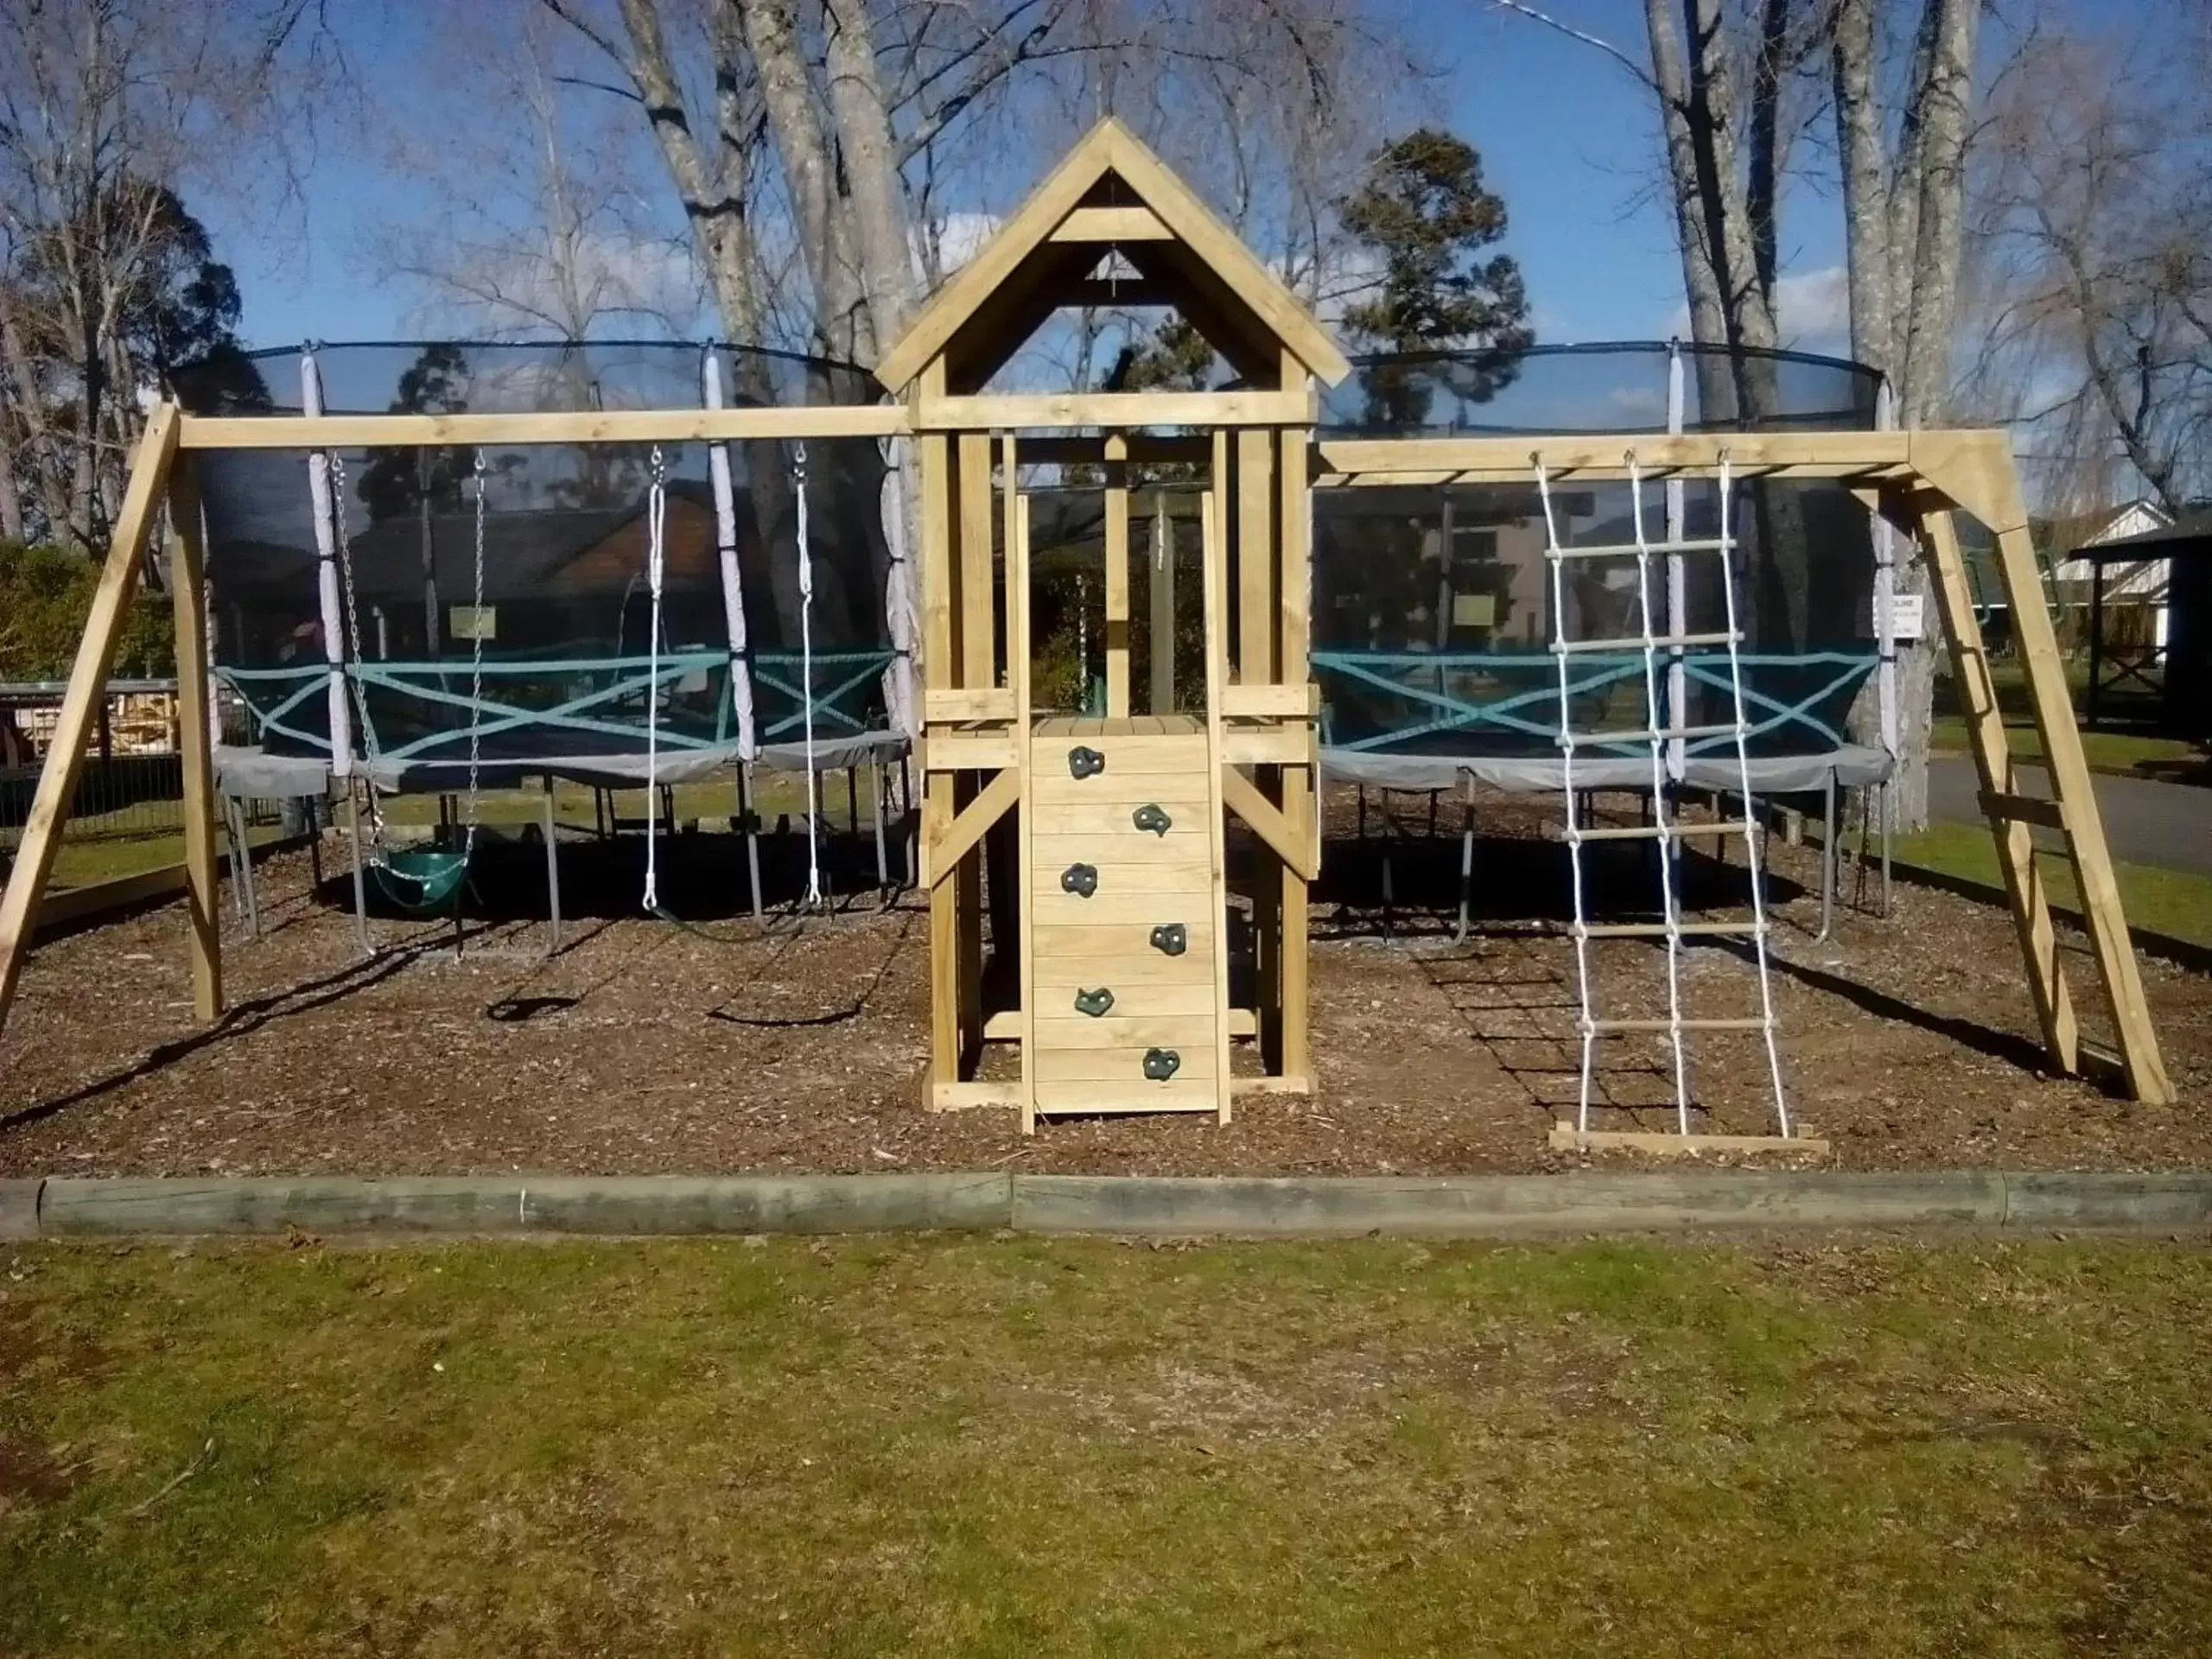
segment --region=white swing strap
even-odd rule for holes
[[[664,458],[656,445],[650,457],[650,484],[647,503],[647,574],[651,603],[648,653],[648,674],[645,868],[642,905],[648,911],[658,911],[657,858],[658,789],[658,728],[659,698],[659,658],[664,569],[664,541],[666,500]]]
[[[816,758],[810,615],[813,599],[813,570],[810,544],[806,448],[803,441],[793,447],[793,476],[796,500],[796,537],[800,601],[803,717],[807,802],[808,875],[805,901],[810,908],[823,903],[819,853],[819,794]]]

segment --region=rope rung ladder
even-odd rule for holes
[[[1553,613],[1549,647],[1557,671],[1557,746],[1560,751],[1573,909],[1571,933],[1576,952],[1580,1082],[1577,1118],[1560,1129],[1584,1145],[1609,1138],[1592,1135],[1591,1119],[1597,1041],[1605,1036],[1664,1035],[1671,1066],[1678,1141],[1693,1141],[1686,1033],[1757,1033],[1764,1039],[1776,1140],[1793,1138],[1789,1108],[1782,1084],[1769,963],[1757,819],[1751,810],[1741,627],[1736,596],[1735,538],[1731,532],[1732,474],[1725,455],[1719,470],[1718,535],[1653,540],[1646,531],[1643,475],[1632,452],[1626,458],[1634,539],[1630,543],[1572,544],[1562,542],[1548,470],[1539,458],[1534,465],[1544,522]],[[1741,919],[1685,920],[1677,887],[1677,855],[1683,840],[1738,836],[1745,838],[1751,874],[1751,916]],[[1584,844],[1601,840],[1658,842],[1659,921],[1592,922]],[[1760,1012],[1751,1016],[1694,1016],[1685,1010],[1681,963],[1685,940],[1748,940],[1755,964]],[[1669,746],[1684,741],[1732,741],[1743,817],[1707,823],[1684,823],[1675,817],[1669,785]],[[1652,823],[1630,826],[1583,826],[1576,778],[1578,753],[1595,750],[1618,760],[1621,748],[1639,746],[1649,756]],[[1592,941],[1647,938],[1664,942],[1668,1005],[1663,1017],[1600,1014]],[[1624,637],[1580,638],[1572,633],[1564,571],[1572,562],[1600,559],[1634,560],[1637,633]],[[1601,651],[1639,653],[1645,702],[1642,726],[1578,730],[1572,660]],[[1715,631],[1689,632],[1670,601],[1665,632],[1654,623],[1652,590],[1663,563],[1692,553],[1719,555],[1726,626]],[[1662,699],[1661,656],[1693,647],[1724,647],[1728,675],[1700,676],[1700,683],[1729,695],[1728,719],[1692,723],[1675,684]]]

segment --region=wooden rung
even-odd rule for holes
[[[1826,1156],[1832,1151],[1827,1139],[1805,1136],[1757,1135],[1725,1135],[1657,1132],[1580,1131],[1570,1122],[1558,1121],[1547,1139],[1554,1150],[1629,1149],[1662,1155],[1695,1155],[1707,1152],[1790,1152]]]
[[[929,1110],[938,1112],[989,1107],[1019,1107],[1021,1097],[1021,1084],[1016,1081],[941,1081],[931,1084],[928,1103]]]
[[[1582,544],[1546,549],[1548,556],[1565,559],[1583,559],[1635,556],[1640,553],[1653,555],[1726,552],[1732,550],[1735,544],[1733,538],[1694,538],[1670,542],[1646,543],[1640,547],[1636,543],[1601,543]]]
[[[1765,1031],[1769,1022],[1761,1017],[1745,1018],[1686,1018],[1674,1023],[1665,1019],[1602,1019],[1591,1021],[1588,1028],[1599,1033],[1665,1033],[1676,1029],[1686,1031],[1732,1032]]]
[[[1052,232],[1049,240],[1058,243],[1109,243],[1170,240],[1173,234],[1149,207],[1096,207],[1075,208]]]
[[[1681,937],[1757,936],[1764,933],[1764,924],[1747,921],[1709,921],[1677,923],[1671,930],[1663,923],[1575,924],[1570,928],[1586,938],[1664,938],[1671,931]]]
[[[1641,637],[1554,640],[1551,649],[1556,653],[1574,654],[1599,652],[1631,652],[1642,650],[1646,643]],[[1726,631],[1715,632],[1689,633],[1656,636],[1649,643],[1656,648],[1714,646],[1740,644],[1744,639],[1740,632]]]
[[[1592,829],[1567,829],[1558,831],[1560,840],[1603,841],[1609,840],[1656,840],[1671,836],[1713,836],[1751,832],[1755,826],[1749,820],[1673,822],[1666,825],[1608,826]]]
[[[923,768],[929,772],[938,772],[969,770],[1001,770],[1018,765],[1018,744],[1012,734],[963,733],[954,734],[937,734],[925,736],[921,746]]]
[[[1644,728],[1567,734],[1554,741],[1559,747],[1605,744],[1620,744],[1740,734],[1748,732],[1748,725],[1738,722],[1660,728],[1656,732]]]
[[[1012,721],[1015,716],[1014,694],[1009,687],[925,690],[924,709],[925,719],[932,724],[984,721]]]
[[[1977,798],[1984,816],[1994,820],[2022,822],[2064,832],[2069,828],[2064,804],[2056,800],[2012,794],[1980,792]]]
[[[1224,686],[1221,697],[1224,716],[1230,718],[1305,719],[1318,713],[1319,690],[1312,683],[1287,684],[1255,683]]]

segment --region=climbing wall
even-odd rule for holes
[[[1026,771],[1027,1079],[1034,1113],[1209,1111],[1226,1119],[1229,1077],[1217,732],[1189,715],[1105,718],[1046,717],[1032,725]]]

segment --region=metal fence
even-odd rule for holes
[[[182,773],[179,749],[177,683],[172,679],[112,680],[109,684],[67,814],[51,882],[56,887],[82,887],[177,863],[182,859]],[[11,866],[30,812],[40,775],[54,740],[66,686],[60,682],[0,682],[0,871]],[[264,804],[255,804],[257,819],[270,814]]]

